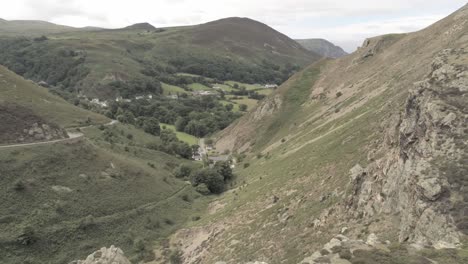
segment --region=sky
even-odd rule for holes
[[[59,24],[78,27],[91,26],[110,28],[118,28],[141,22],[147,22],[157,27],[177,26],[199,24],[226,17],[247,17],[260,21],[293,38],[325,38],[351,52],[361,45],[365,38],[390,33],[401,33],[419,30],[441,19],[466,4],[466,0],[13,0],[0,0],[0,4],[5,1],[0,10],[0,18],[11,20],[43,20]]]

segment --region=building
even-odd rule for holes
[[[97,98],[95,98],[91,100],[90,103],[101,106],[102,107],[108,107],[108,102],[106,101],[101,101]]]
[[[266,89],[276,89],[278,86],[279,85],[273,84],[267,84],[263,87]]]

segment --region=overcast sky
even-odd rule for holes
[[[4,3],[0,11],[0,18],[9,20],[24,19],[46,20],[55,23],[79,27],[86,26],[95,26],[111,28],[117,28],[140,22],[148,22],[157,27],[171,26],[203,23],[221,18],[234,16],[247,17],[261,21],[284,33],[293,38],[325,38],[341,46],[348,51],[353,51],[367,37],[390,33],[398,33],[419,30],[448,15],[465,4],[467,0],[12,0],[8,0],[8,4]]]

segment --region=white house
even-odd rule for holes
[[[278,85],[274,84],[267,84],[263,87],[266,89],[274,89],[278,87]]]

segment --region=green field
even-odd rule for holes
[[[184,93],[187,94],[190,92],[185,91],[183,88],[176,86],[164,83],[161,83],[163,90],[163,94],[166,95],[172,94],[173,95],[178,93],[180,94]]]
[[[198,83],[191,83],[193,84],[189,84],[188,87],[195,91],[203,91],[214,90],[210,87],[208,87],[202,84]]]
[[[257,84],[250,84],[234,81],[227,81],[224,83],[232,87],[236,84],[240,87],[244,86],[248,90],[254,90],[259,89],[264,87],[263,85]]]
[[[189,145],[193,145],[198,144],[198,141],[199,139],[189,134],[182,132],[176,131],[175,126],[173,125],[161,123],[161,125],[160,123],[161,128],[166,127],[166,128],[175,132],[179,140],[183,141],[189,144]]]

